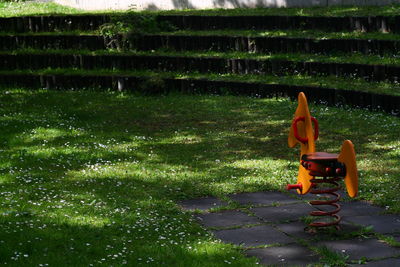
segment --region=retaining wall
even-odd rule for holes
[[[213,81],[198,79],[182,79],[164,78],[165,88],[151,92],[158,95],[160,93],[167,94],[173,91],[194,94],[227,94],[257,97],[283,97],[287,96],[295,100],[299,92],[303,92],[308,96],[308,100],[312,102],[322,102],[329,105],[341,105],[345,104],[350,106],[374,110],[381,110],[400,117],[399,107],[400,96],[384,95],[364,92],[307,86],[303,86],[276,84],[238,82],[218,81]],[[99,89],[109,89],[133,91],[140,87],[140,83],[145,77],[102,75],[48,75],[26,74],[0,74],[0,83],[7,86],[13,86],[17,85],[31,88],[64,89],[86,88]]]
[[[82,69],[86,70],[93,69],[104,69],[137,70],[144,69],[156,71],[170,71],[212,73],[256,74],[291,75],[300,73],[308,75],[332,75],[346,77],[355,77],[362,78],[369,81],[383,81],[400,82],[400,66],[380,65],[370,65],[350,63],[299,62],[280,59],[265,60],[207,57],[190,57],[168,56],[160,56],[154,55],[150,56],[138,55],[77,55],[47,54],[43,53],[34,55],[30,54],[13,55],[7,54],[0,55],[0,70],[9,70],[28,69],[33,70],[50,68]]]
[[[108,48],[119,48],[124,47],[130,49],[136,49],[144,51],[163,49],[178,51],[217,51],[221,52],[234,51],[256,53],[307,53],[328,54],[332,52],[350,53],[375,54],[384,55],[389,54],[398,55],[400,48],[400,40],[338,39],[328,39],[320,40],[311,38],[265,37],[227,36],[219,36],[163,35],[145,35],[137,39],[130,45],[123,41],[122,36],[111,40],[107,37],[91,35],[26,35],[20,36],[8,35],[0,36],[0,44],[1,50],[10,50],[31,48],[36,49],[73,49],[102,50]]]
[[[164,15],[157,15],[157,20],[161,23],[167,22],[173,25],[178,29],[187,30],[225,30],[229,29],[234,30],[312,30],[333,32],[348,31],[400,33],[400,16],[380,16],[324,17],[290,16],[228,16]],[[54,15],[46,15],[44,16],[32,16],[18,17],[0,18],[0,32],[15,32],[19,33],[26,32],[79,31],[97,31],[101,25],[110,22],[111,17],[107,15],[70,15],[66,16]]]

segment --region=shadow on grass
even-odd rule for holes
[[[285,100],[267,100],[236,97],[196,96],[141,97],[114,93],[4,90],[0,93],[0,124],[2,129],[0,163],[0,218],[2,242],[8,244],[0,249],[0,263],[46,263],[66,265],[85,264],[123,264],[125,260],[130,263],[182,265],[208,265],[233,258],[245,265],[254,263],[227,245],[215,244],[205,231],[191,221],[191,217],[179,210],[175,203],[179,199],[191,198],[209,195],[222,196],[232,192],[271,190],[281,189],[288,182],[294,182],[296,177],[298,150],[289,149],[286,144],[287,132],[296,104]],[[389,200],[394,212],[400,208],[391,198],[397,197],[398,186],[391,184],[391,179],[400,175],[398,154],[399,144],[396,134],[400,127],[399,119],[377,113],[312,106],[312,114],[320,120],[321,140],[316,144],[319,150],[339,152],[343,139],[351,139],[355,144],[359,159],[361,189],[365,191],[367,186],[377,194],[383,194],[383,200],[370,194],[360,195],[386,205]]]
[[[3,173],[0,179],[2,240],[7,246],[2,246],[0,262],[10,264],[23,265],[52,263],[64,265],[95,264],[121,264],[128,262],[151,264],[153,259],[158,264],[208,265],[234,258],[247,264],[255,262],[245,258],[230,246],[215,244],[205,231],[191,221],[191,217],[178,209],[175,203],[177,199],[206,195],[218,195],[236,190],[236,179],[246,178],[253,168],[228,166],[241,158],[264,160],[268,156],[274,157],[273,152],[264,154],[260,147],[267,145],[269,140],[263,141],[266,125],[270,132],[284,133],[281,120],[271,124],[263,122],[265,109],[251,111],[247,105],[254,105],[250,99],[176,96],[168,97],[140,97],[88,92],[58,92],[11,90],[2,90],[0,97],[0,123],[4,129],[0,138],[2,149],[0,165]],[[248,182],[247,188],[259,188],[259,183]],[[270,187],[266,181],[263,186]]]

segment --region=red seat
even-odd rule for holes
[[[324,152],[316,152],[312,153],[304,154],[302,160],[309,161],[337,161],[339,156],[339,154],[328,153]]]

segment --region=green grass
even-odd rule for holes
[[[9,32],[0,32],[0,37],[3,36],[78,36],[89,35],[93,36],[93,35],[97,36],[99,35],[98,31],[82,31],[78,30],[72,31],[61,31],[55,30],[57,31],[45,32],[25,32],[21,33]]]
[[[153,11],[145,11],[140,13],[145,13],[167,15],[182,15],[223,16],[241,16],[264,15],[295,16],[391,16],[398,15],[400,11],[400,5],[378,6],[366,6],[327,7],[301,8],[256,8],[252,9],[248,8],[224,9],[192,10]],[[93,11],[89,12],[61,6],[53,3],[20,3],[22,2],[12,3],[0,3],[0,17],[24,16],[31,15],[65,14],[114,14],[125,13],[120,11],[109,12],[105,11]]]
[[[317,40],[315,41],[330,39],[345,39],[380,40],[400,40],[400,34],[383,33],[375,32],[368,33],[358,32],[327,32],[312,30],[272,30],[274,31],[266,30],[204,30],[200,31],[188,30],[181,30],[177,31],[173,31],[152,33],[148,35],[162,35],[185,36],[219,36],[242,37],[275,37],[298,38],[309,38]],[[30,32],[22,33],[0,32],[0,36],[7,36],[11,35],[16,36],[39,36],[68,35],[66,36],[75,35],[101,35],[99,31],[86,31],[88,32],[76,31],[61,32],[55,31],[57,32]]]
[[[54,3],[44,3],[22,2],[0,2],[0,17],[12,17],[21,16],[44,15],[52,15],[75,14],[79,14],[84,13],[83,11],[76,9],[59,5]]]
[[[87,70],[77,69],[50,69],[32,70],[28,70],[0,71],[0,75],[28,74],[39,75],[70,75],[95,76],[108,76],[115,75],[141,77],[158,77],[162,79],[205,79],[213,81],[241,82],[271,84],[277,84],[301,86],[311,86],[325,88],[334,88],[342,90],[349,90],[397,96],[400,96],[400,84],[387,82],[368,82],[361,78],[342,77],[330,76],[312,76],[297,74],[299,75],[284,75],[280,76],[270,75],[243,74],[243,75],[227,73],[210,73],[186,72],[188,73],[167,71],[161,72],[146,70],[133,70],[127,71],[104,69]]]
[[[39,49],[31,49],[27,48],[7,51],[0,51],[0,55],[30,55],[28,54],[48,56],[49,55],[80,55],[107,56],[111,55],[130,56],[157,56],[180,57],[205,58],[243,59],[264,60],[281,60],[297,62],[313,62],[336,63],[347,63],[373,65],[381,65],[400,66],[400,57],[392,54],[380,55],[366,55],[359,53],[331,53],[327,55],[319,54],[295,53],[276,53],[272,54],[268,53],[229,52],[203,51],[179,51],[168,50],[138,51],[132,50],[128,51],[112,49],[91,51],[89,50],[82,50],[66,49],[62,50],[54,49],[48,49],[44,51]]]
[[[297,104],[284,99],[256,99],[240,97],[198,96],[173,95],[165,97],[147,97],[111,92],[61,92],[38,90],[2,89],[0,93],[0,124],[2,131],[0,138],[2,152],[0,156],[0,263],[15,266],[36,266],[43,264],[63,266],[124,265],[132,266],[140,263],[156,266],[225,266],[227,260],[236,266],[255,266],[255,260],[243,257],[241,250],[231,245],[219,243],[177,206],[178,200],[209,195],[222,197],[234,192],[269,190],[284,190],[285,184],[295,182],[298,153],[298,149],[289,149],[286,142],[289,124]],[[323,151],[338,152],[344,138],[353,140],[357,152],[360,175],[360,197],[388,207],[389,211],[400,213],[398,197],[399,185],[395,181],[399,176],[400,118],[360,110],[331,108],[311,104],[311,113],[319,119],[321,132],[317,147]]]
[[[225,9],[188,10],[180,10],[162,11],[152,12],[157,14],[174,15],[191,15],[214,16],[249,16],[258,15],[287,16],[326,16],[330,17],[357,16],[397,16],[400,11],[400,5],[377,6],[343,6],[303,8],[247,8]]]
[[[285,184],[295,182],[298,162],[298,149],[287,148],[287,136],[292,116],[297,104],[284,99],[258,99],[235,97],[170,95],[166,97],[147,97],[111,92],[73,92],[13,89],[1,89],[0,94],[0,124],[2,129],[0,163],[0,264],[10,266],[35,266],[46,264],[59,266],[122,265],[135,266],[141,264],[155,266],[225,266],[227,260],[235,266],[256,266],[254,259],[244,257],[241,250],[231,245],[219,243],[177,206],[178,200],[210,195],[222,197],[234,192],[270,190],[284,190]],[[355,143],[360,174],[360,197],[388,207],[389,211],[400,213],[399,184],[394,182],[400,175],[400,141],[398,137],[400,118],[361,110],[333,108],[311,104],[311,113],[320,121],[321,137],[317,144],[319,150],[338,153],[343,140],[350,139]]]
[[[347,257],[344,255],[340,253],[329,250],[327,247],[311,247],[311,249],[324,256],[322,258],[324,262],[327,266],[331,266],[342,267],[348,266],[346,263],[347,260],[348,262],[348,255]]]
[[[180,30],[182,31],[165,32],[161,34],[168,35],[173,35],[208,36],[235,36],[242,37],[240,36],[255,37],[276,37],[299,38],[310,38],[318,40],[333,39],[346,39],[389,40],[400,40],[400,34],[383,33],[377,32],[372,32],[368,33],[353,31],[355,32],[328,32],[312,30],[243,30],[212,30],[196,31]]]

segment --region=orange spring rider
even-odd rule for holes
[[[358,178],[354,147],[350,140],[344,141],[340,154],[335,154],[315,151],[315,142],[318,138],[319,132],[318,121],[313,117],[311,117],[305,95],[301,92],[298,96],[298,104],[290,130],[288,141],[289,147],[294,147],[300,143],[300,162],[298,174],[297,184],[291,184],[287,185],[287,190],[296,189],[298,194],[305,194],[310,193],[319,195],[324,194],[329,197],[322,199],[310,201],[310,204],[316,206],[318,210],[312,211],[310,216],[324,216],[330,220],[316,220],[308,225],[312,227],[320,227],[335,226],[339,228],[338,224],[342,218],[337,214],[341,208],[338,203],[340,196],[337,192],[340,188],[339,181],[344,180],[349,197],[356,197],[358,190]],[[331,206],[329,210],[322,209],[321,206]],[[334,187],[327,188],[327,184]]]

